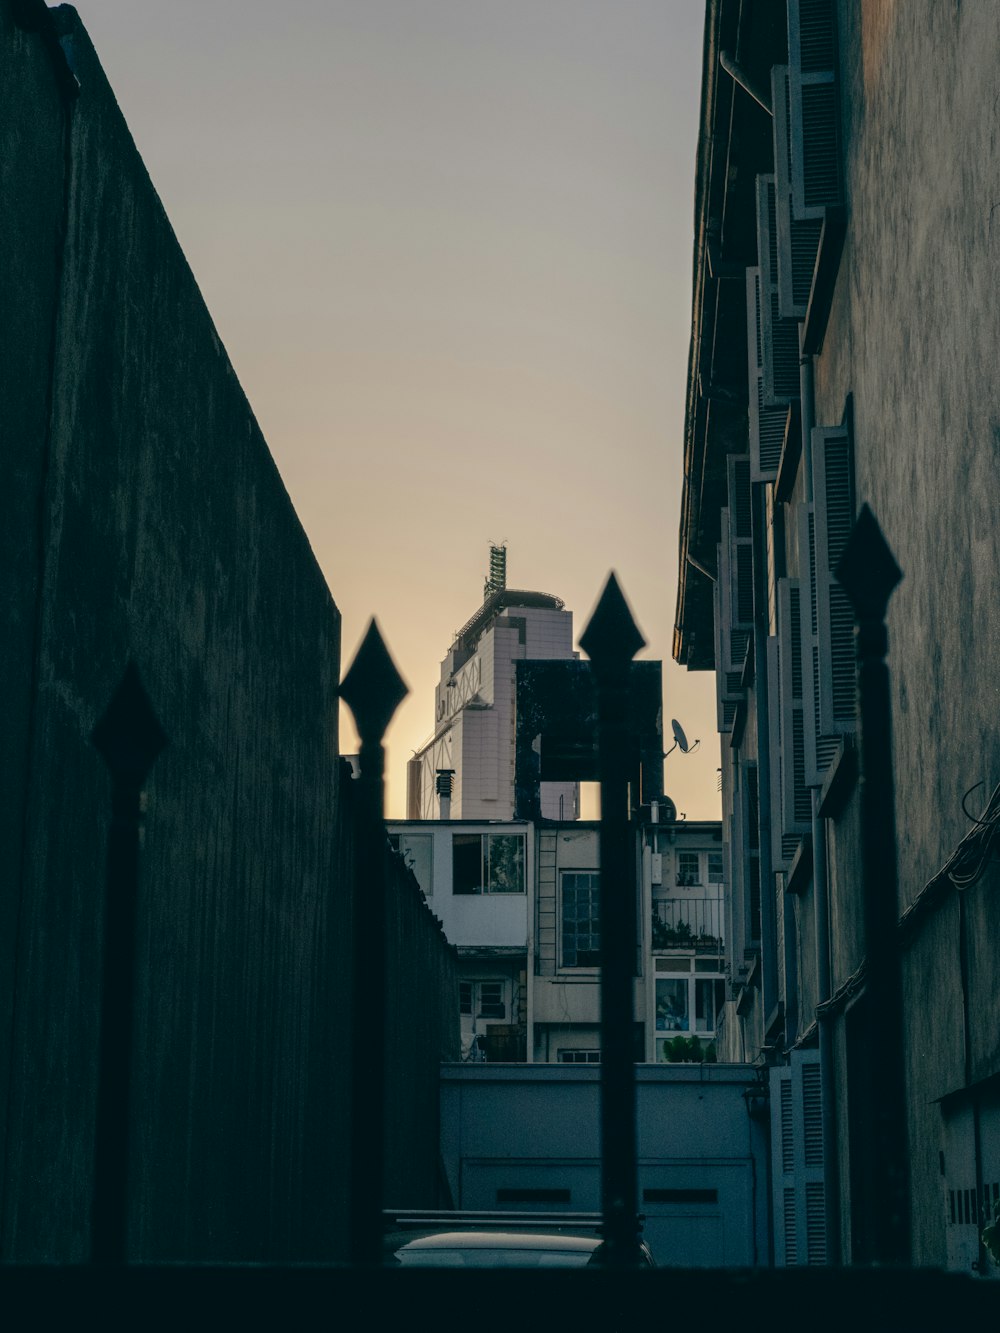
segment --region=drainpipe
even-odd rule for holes
[[[833,1081],[833,1037],[831,1017],[818,1016],[819,1056],[821,1080],[821,1120],[822,1124],[827,1262],[838,1265],[841,1261],[840,1242],[839,1176],[837,1168],[836,1114]],[[819,807],[820,788],[812,789],[811,830],[813,858],[814,917],[818,998],[821,1003],[831,998],[831,978],[826,829]],[[815,417],[813,358],[803,354],[800,358],[800,385],[802,448],[807,503],[812,503],[814,496],[811,438]]]

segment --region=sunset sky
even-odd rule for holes
[[[615,568],[649,645],[642,656],[664,659],[665,731],[676,716],[701,750],[666,760],[666,789],[689,818],[718,817],[713,678],[684,672],[669,660],[675,598],[693,234],[693,189],[704,9],[699,0],[291,0],[79,0],[78,7],[343,616],[345,668],[373,612],[411,691],[389,735],[389,813],[405,813],[405,759],[431,734],[437,669],[454,633],[480,606],[490,541],[507,541],[509,586],[555,593],[573,611],[579,636],[610,568]],[[341,733],[345,753],[355,742],[348,718]]]

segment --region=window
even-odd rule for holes
[[[464,1015],[503,1021],[506,1017],[506,1010],[503,980],[473,980],[459,982],[460,1015]]]
[[[503,992],[503,981],[480,981],[479,986],[479,1017],[503,1020],[506,1016],[506,1011]]]
[[[687,1032],[690,1026],[689,1011],[689,978],[677,978],[657,979],[655,985],[656,1021],[656,1031],[666,1031]]]
[[[708,883],[714,885],[720,885],[724,882],[723,865],[723,855],[721,851],[710,851],[707,856],[708,864],[708,870],[707,875]]]
[[[600,938],[599,929],[599,873],[595,871],[568,871],[562,873],[562,967],[595,967],[599,965]]]
[[[714,1033],[724,1000],[724,983],[723,979],[695,978],[695,1029],[700,1032]]]
[[[525,893],[524,856],[524,839],[517,834],[454,834],[453,839],[453,894],[500,893]]]
[[[559,1049],[558,1054],[558,1061],[562,1063],[575,1064],[600,1064],[600,1052],[596,1050]]]
[[[701,883],[700,874],[700,854],[696,852],[686,852],[682,851],[677,853],[677,887],[689,887],[696,886]]]

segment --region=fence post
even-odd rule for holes
[[[389,654],[374,618],[338,691],[352,711],[360,740],[359,815],[356,828],[354,887],[354,993],[352,1083],[352,1149],[350,1195],[350,1255],[354,1265],[377,1265],[381,1262],[384,1172],[385,1012],[386,966],[386,838],[384,824],[384,752],[382,741],[389,722],[408,691]]]
[[[608,1265],[619,1269],[637,1265],[639,1256],[636,1162],[636,1102],[633,1051],[634,1029],[633,998],[636,944],[635,860],[630,838],[628,723],[628,690],[632,657],[645,644],[612,572],[579,644],[589,656],[598,687],[600,794],[601,1095],[602,1212]]]
[[[102,982],[90,1254],[92,1263],[123,1264],[127,1257],[130,1083],[135,992],[135,962],[140,830],[143,808],[142,790],[149,772],[168,739],[157,718],[134,663],[130,662],[118,687],[90,736],[108,768],[112,779],[112,817],[109,829],[104,909]]]
[[[863,505],[835,572],[855,608],[860,753],[860,801],[867,974],[865,1000],[873,1039],[868,1041],[866,1067],[872,1112],[868,1155],[864,1164],[867,1183],[862,1257],[876,1263],[909,1264],[910,1232],[902,981],[897,927],[899,908],[889,673],[885,661],[889,643],[885,621],[889,598],[903,576],[869,506]]]

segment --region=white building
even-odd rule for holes
[[[389,823],[391,839],[420,884],[448,939],[458,949],[463,1058],[584,1064],[600,1060],[600,888],[599,825],[590,822],[410,820]],[[721,825],[717,823],[670,822],[636,825],[637,900],[641,922],[639,972],[635,982],[636,1059],[645,1062],[677,1062],[698,1055],[710,1058],[725,985]]]
[[[514,814],[515,737],[515,661],[531,659],[574,659],[572,614],[559,598],[543,593],[505,588],[505,564],[496,560],[505,548],[491,549],[491,579],[487,581],[483,605],[458,633],[441,664],[440,680],[435,692],[435,729],[432,737],[408,764],[407,814],[411,818],[435,819],[445,814],[464,819],[510,820]],[[578,815],[579,787],[574,782],[542,783],[542,812],[545,817],[573,819]],[[437,777],[442,772],[452,777],[449,807],[441,808]]]

